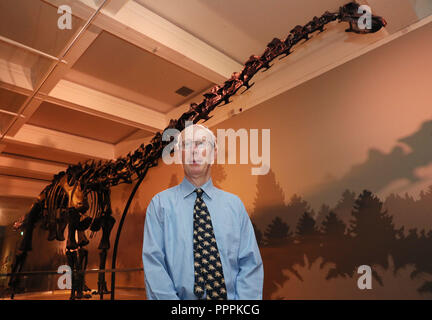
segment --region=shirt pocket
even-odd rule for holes
[[[236,263],[238,255],[239,250],[240,238],[240,233],[236,225],[232,223],[228,222],[222,222],[220,228],[220,235],[216,235],[219,248],[219,242],[221,243],[222,249],[225,253],[226,257],[230,260],[230,263]],[[221,238],[221,241],[218,239]]]

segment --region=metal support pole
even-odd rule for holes
[[[144,172],[140,175],[139,179],[135,185],[133,190],[127,202],[118,227],[115,241],[113,250],[112,263],[112,269],[115,270],[117,253],[120,236],[125,219],[130,206],[133,199],[135,195],[149,168],[148,164]],[[111,279],[111,300],[114,300],[115,296],[115,272],[112,272]]]

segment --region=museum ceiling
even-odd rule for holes
[[[205,0],[110,0],[99,10],[102,0],[0,0],[0,196],[35,197],[51,177],[70,164],[92,158],[107,160],[123,155],[149,141],[154,134],[167,126],[170,119],[176,118],[189,108],[190,102],[201,102],[203,94],[216,84],[221,84],[235,71],[240,71],[250,54],[261,54],[272,37],[284,38],[295,25],[307,23],[310,19],[328,10],[335,11],[348,0],[276,0],[272,1],[228,0],[209,1]],[[385,17],[389,25],[378,33],[360,37],[344,32],[346,25],[334,23],[328,26],[327,30],[296,50],[294,54],[278,62],[269,72],[257,76],[258,85],[226,107],[215,111],[215,116],[207,124],[212,126],[235,115],[240,108],[244,111],[258,104],[424,25],[431,22],[432,6],[429,0],[370,0],[358,2],[369,5],[376,14]],[[64,18],[65,11],[57,12],[64,4],[71,8],[70,25]]]

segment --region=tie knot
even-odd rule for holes
[[[197,197],[201,197],[203,193],[203,190],[201,188],[197,188],[193,191],[197,193]]]

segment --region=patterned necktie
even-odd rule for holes
[[[194,272],[195,276],[194,293],[200,300],[206,291],[206,300],[227,300],[227,295],[222,266],[219,253],[214,234],[210,215],[207,207],[202,197],[203,191],[200,187],[194,190],[197,194],[194,209],[194,235],[193,239],[194,247]]]

